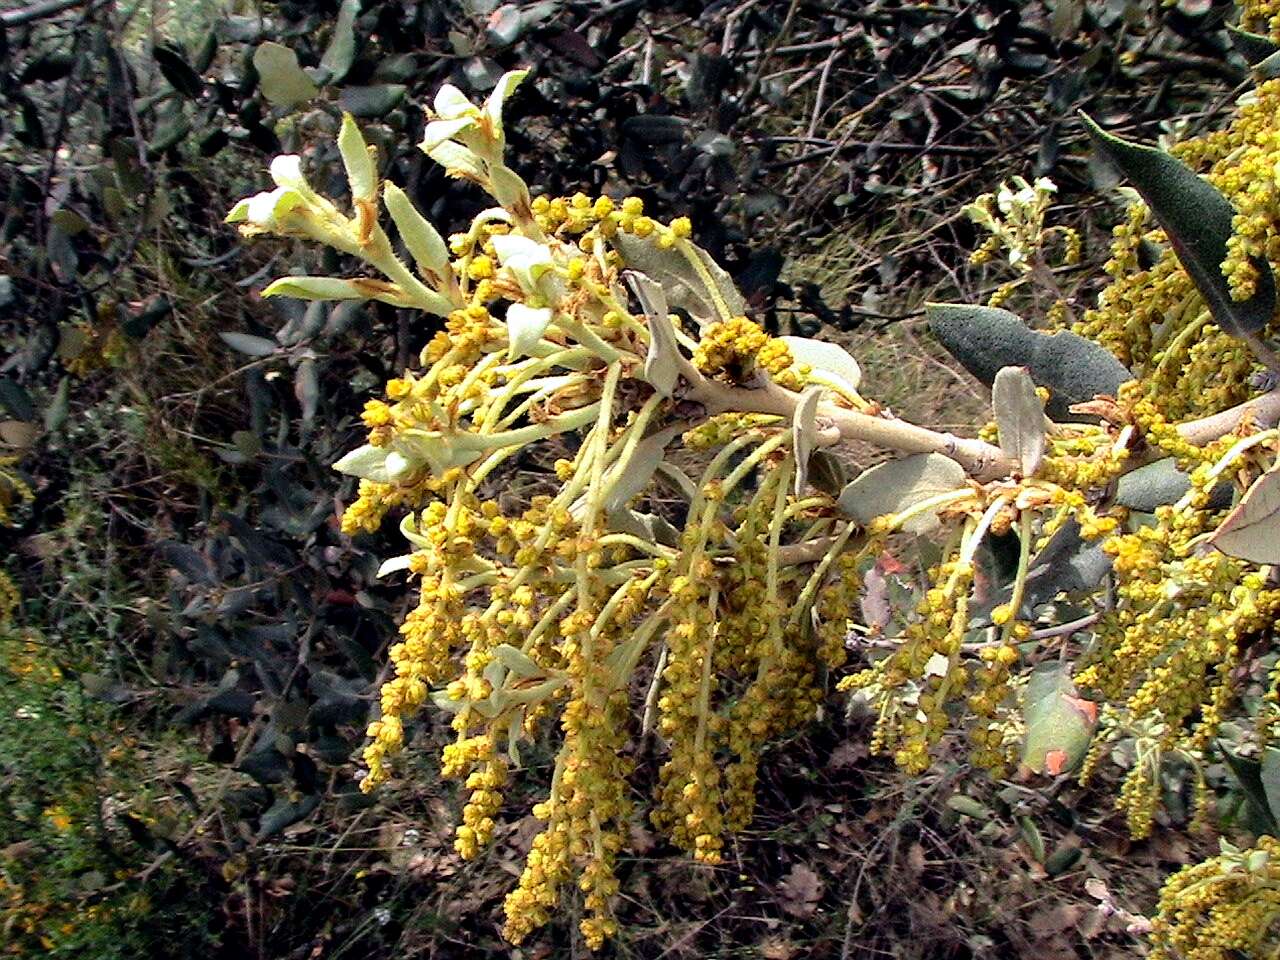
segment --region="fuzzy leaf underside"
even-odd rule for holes
[[[669,307],[686,309],[701,325],[721,319],[713,295],[689,260],[677,248],[661,249],[654,241],[619,232],[610,241],[617,247],[626,267],[644,274],[663,287]],[[746,314],[745,301],[727,273],[702,248],[690,244],[715,285],[714,293],[719,295],[732,316]]]
[[[1019,462],[1023,476],[1032,476],[1040,464],[1044,454],[1046,435],[1045,428],[1044,405],[1037,392],[1035,384],[1025,368],[1010,366],[998,371],[992,386],[992,405],[999,432],[1000,446],[1007,456]]]
[[[1229,556],[1258,564],[1280,564],[1280,467],[1274,467],[1254,482],[1237,505],[1208,539],[1210,544]]]

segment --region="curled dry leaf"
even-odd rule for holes
[[[779,887],[780,901],[785,912],[799,918],[808,918],[814,915],[821,900],[824,890],[824,884],[821,878],[812,868],[805,864],[796,864],[783,879]]]

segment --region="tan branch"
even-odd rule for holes
[[[975,480],[984,481],[1006,477],[1014,470],[1016,464],[997,447],[979,439],[958,437],[952,434],[939,432],[904,421],[866,414],[824,402],[819,404],[817,411],[819,426],[830,425],[842,440],[861,440],[906,454],[937,453],[956,459]],[[736,387],[706,378],[687,360],[682,360],[681,373],[691,386],[685,398],[702,403],[711,414],[726,412],[757,413],[792,417],[801,395],[768,381],[755,388]]]
[[[1233,431],[1247,418],[1259,429],[1268,429],[1280,422],[1280,387],[1216,414],[1181,424],[1177,428],[1180,435],[1189,442],[1198,446],[1207,444]]]

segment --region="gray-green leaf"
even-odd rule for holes
[[[1036,773],[1046,772],[1055,776],[1069,771],[1079,764],[1087,751],[1096,722],[1096,704],[1079,697],[1068,665],[1055,662],[1038,666],[1029,679],[1023,697],[1023,712],[1026,730],[1022,761],[1027,768]]]
[[[509,644],[499,644],[492,651],[496,661],[517,677],[525,679],[545,676],[547,672],[523,651]]]
[[[231,331],[219,332],[219,337],[231,348],[246,355],[254,357],[261,357],[268,356],[276,352],[278,348],[275,342],[262,337]]]
[[[1131,375],[1116,357],[1099,344],[1068,331],[1059,331],[1051,335],[1033,331],[1015,314],[999,308],[951,304],[926,304],[926,312],[931,330],[943,346],[972,374],[987,386],[991,386],[999,370],[1006,366],[1025,366],[1036,383],[1051,390],[1046,412],[1055,420],[1071,419],[1070,405],[1089,401],[1099,394],[1114,396]]]
[[[838,345],[810,338],[791,336],[778,337],[787,345],[795,361],[810,366],[813,370],[834,380],[843,393],[856,393],[861,381],[861,370],[855,358],[846,350]]]
[[[864,526],[881,516],[898,514],[923,501],[945,493],[961,489],[966,485],[967,479],[964,469],[952,459],[937,453],[925,453],[889,461],[867,470],[844,488],[839,497],[840,509]],[[929,531],[939,524],[933,513],[925,513],[911,519],[902,528],[909,532],[920,533]]]
[[[714,291],[709,290],[696,269],[678,248],[661,249],[654,241],[619,232],[613,239],[626,267],[641,272],[663,287],[670,308],[683,308],[701,324],[721,319],[714,300],[717,293],[732,316],[746,314],[745,302],[727,273],[700,247],[689,244],[714,285]]]
[[[1195,284],[1220,328],[1237,336],[1257,333],[1269,322],[1275,310],[1276,290],[1269,264],[1256,258],[1252,261],[1259,275],[1255,294],[1244,302],[1233,299],[1222,269],[1232,231],[1234,208],[1222,193],[1180,161],[1162,150],[1131,143],[1103,131],[1090,117],[1081,115],[1097,149],[1136,187],[1164,229],[1179,260]]]
[[[355,57],[356,49],[356,40],[354,28],[355,19],[360,12],[362,4],[361,0],[343,0],[330,42],[319,64],[328,74],[328,82],[341,81],[350,69]]]
[[[646,316],[650,338],[644,369],[644,377],[662,397],[669,397],[673,394],[679,374],[679,349],[675,331],[668,315],[668,303],[662,286],[642,272],[628,271],[627,278]]]
[[[799,498],[807,482],[808,465],[817,435],[816,420],[817,405],[821,397],[822,387],[812,386],[804,391],[793,415],[792,430],[793,448],[795,460],[794,485],[794,494]]]
[[[1226,29],[1232,45],[1250,65],[1258,65],[1274,54],[1280,53],[1280,47],[1268,36],[1247,31],[1228,25]]]

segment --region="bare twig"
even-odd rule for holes
[[[79,6],[86,6],[98,0],[45,0],[45,2],[33,4],[27,7],[0,13],[0,26],[7,28],[21,26],[42,19],[48,18]]]

